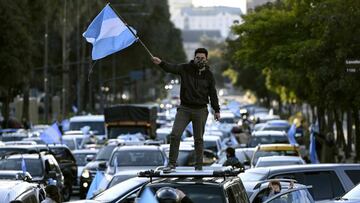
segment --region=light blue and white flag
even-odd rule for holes
[[[294,124],[296,123],[292,124],[287,134],[288,134],[289,141],[291,145],[296,145],[298,144],[295,138],[296,130],[296,124]]]
[[[156,200],[155,196],[149,188],[145,188],[138,201],[138,203],[158,203],[157,198]]]
[[[22,171],[25,176],[27,170],[25,161],[23,157],[22,156],[21,167]]]
[[[316,164],[319,163],[319,162],[316,150],[316,140],[314,131],[313,127],[311,127],[310,132],[310,143],[309,150],[310,160],[312,164]]]
[[[91,198],[95,195],[96,195],[96,191],[97,193],[100,189],[101,184],[104,178],[105,178],[103,173],[101,171],[97,171],[95,176],[93,180],[92,181],[86,196],[86,199],[90,199]]]
[[[104,8],[95,18],[83,34],[83,38],[84,36],[88,42],[93,44],[92,57],[93,60],[97,60],[105,57],[116,52],[126,48],[135,42],[138,39],[134,35],[121,19],[117,15],[108,3]],[[136,30],[131,28],[134,33],[136,33]]]
[[[61,142],[61,137],[62,135],[56,122],[54,124],[49,127],[44,131],[40,134],[40,138],[47,144],[60,144]]]

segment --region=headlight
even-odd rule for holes
[[[85,171],[84,169],[81,176],[84,178],[89,178],[90,176],[89,170],[85,169]]]

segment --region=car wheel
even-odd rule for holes
[[[70,201],[71,196],[72,186],[68,185],[65,185],[65,186],[62,192],[63,200],[66,201]]]

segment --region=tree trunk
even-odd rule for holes
[[[333,110],[332,112],[329,108],[326,112],[327,114],[327,122],[326,129],[327,127],[327,132],[334,133],[334,117]]]
[[[355,162],[359,162],[360,160],[360,131],[359,114],[359,110],[357,108],[353,108],[353,116],[355,127],[355,147],[356,151]]]
[[[351,109],[348,109],[346,114],[347,122],[346,120],[347,126],[347,141],[345,154],[346,158],[349,158],[351,156],[353,140],[352,131],[353,131],[352,126],[352,113]]]
[[[2,128],[8,128],[8,123],[10,116],[9,118],[10,111],[10,107],[9,107],[11,96],[11,90],[9,87],[6,93],[5,93],[3,105],[2,109],[2,113],[4,120],[2,124]]]
[[[344,154],[346,150],[345,143],[343,128],[343,114],[341,110],[338,110],[334,109],[334,115],[336,127],[337,137],[336,142],[339,150],[342,149],[343,149]]]
[[[23,92],[23,101],[22,112],[21,121],[23,125],[24,128],[27,129],[30,127],[29,122],[30,124],[29,111],[29,96],[30,86],[29,82],[30,82],[28,78],[26,78],[24,79]]]

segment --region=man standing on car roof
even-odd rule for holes
[[[211,106],[214,111],[214,116],[215,120],[220,120],[220,111],[214,77],[207,64],[208,51],[204,48],[197,48],[195,52],[194,60],[192,60],[188,63],[180,64],[169,64],[156,57],[152,58],[153,63],[159,65],[164,71],[179,75],[181,78],[180,96],[181,104],[178,108],[171,134],[170,135],[170,143],[169,162],[168,166],[164,168],[164,172],[169,172],[175,169],[179,150],[180,139],[183,132],[187,125],[192,121],[196,160],[195,170],[202,170],[203,154],[203,136],[208,115],[207,105],[210,99]]]

